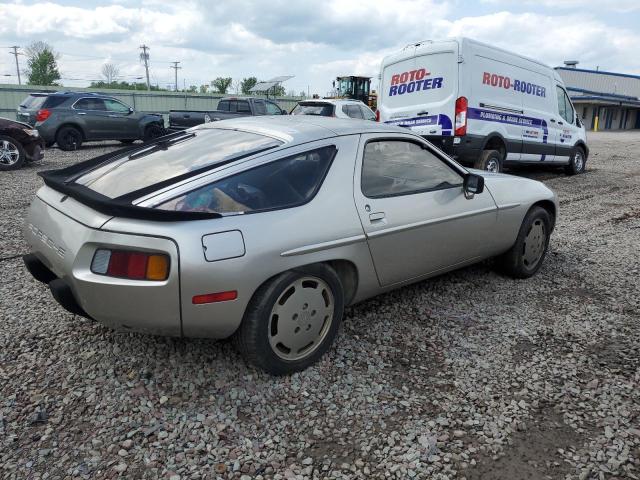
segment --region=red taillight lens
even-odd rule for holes
[[[455,107],[455,129],[454,136],[463,136],[466,134],[467,124],[467,114],[468,102],[466,97],[460,97],[456,100]]]
[[[48,109],[41,109],[37,111],[36,116],[35,118],[37,122],[42,122],[46,120],[50,117],[51,113],[52,112]]]
[[[380,111],[378,110],[376,110],[375,115],[375,120],[376,122],[380,122]]]
[[[137,280],[145,280],[162,281],[168,279],[169,269],[169,259],[167,255],[151,253],[119,250],[98,249],[94,255],[91,266],[91,271],[94,273],[107,276]]]
[[[235,291],[230,291],[214,293],[207,294],[197,295],[192,298],[192,303],[197,305],[200,304],[214,303],[219,302],[235,300],[237,297],[237,291],[233,290]]]

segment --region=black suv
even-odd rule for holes
[[[136,112],[133,108],[114,98],[98,93],[70,92],[56,92],[51,94],[41,93],[33,93],[20,104],[17,111],[17,119],[34,126],[49,147],[56,143],[61,150],[76,150],[86,141],[118,140],[124,143],[130,143],[138,139],[149,140],[165,134],[163,117],[159,114]]]

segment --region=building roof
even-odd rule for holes
[[[618,103],[622,101],[636,101],[640,99],[640,76],[620,73],[565,67],[556,67],[556,70],[563,80],[568,90],[573,91],[576,97],[580,95],[588,94],[607,97],[612,101]]]

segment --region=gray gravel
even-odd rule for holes
[[[590,134],[592,152],[587,173],[573,178],[554,171],[525,171],[517,173],[542,180],[558,193],[562,208],[546,263],[535,278],[517,282],[494,273],[488,262],[387,294],[349,309],[335,345],[318,365],[292,377],[274,378],[247,368],[228,342],[170,339],[115,332],[67,313],[55,304],[46,288],[29,277],[17,256],[26,251],[19,231],[26,207],[40,183],[37,170],[57,167],[102,153],[113,146],[102,145],[67,154],[52,148],[44,161],[23,170],[0,174],[0,238],[0,478],[154,478],[179,479],[201,478],[276,479],[327,478],[605,479],[640,478],[640,203],[640,133]]]

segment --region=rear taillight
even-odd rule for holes
[[[101,249],[97,249],[95,253],[91,265],[91,270],[93,273],[107,276],[137,280],[141,280],[162,281],[168,279],[169,269],[169,260],[168,255],[152,253],[132,251]]]
[[[454,136],[463,136],[466,134],[467,124],[467,114],[468,102],[466,97],[460,97],[456,100],[455,107],[455,129]]]
[[[376,110],[375,115],[375,120],[376,122],[380,122],[380,111],[378,110]]]
[[[37,111],[36,116],[35,118],[37,122],[42,122],[46,120],[50,117],[51,113],[52,112],[48,109],[41,109]]]

